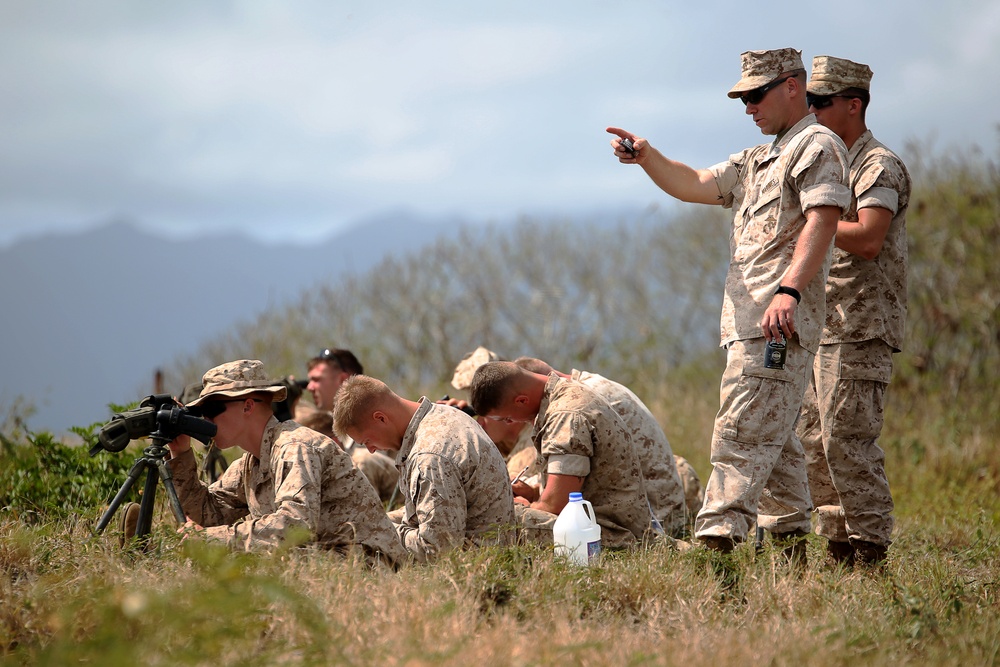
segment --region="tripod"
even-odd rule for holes
[[[159,429],[149,435],[153,443],[143,450],[143,456],[137,458],[129,472],[125,481],[96,526],[97,533],[101,533],[106,527],[132,487],[145,470],[146,476],[139,512],[135,535],[144,546],[148,541],[148,535],[151,529],[157,481],[162,480],[173,513],[179,524],[185,524],[185,515],[172,482],[172,475],[166,460],[169,450],[165,446],[171,439]]]

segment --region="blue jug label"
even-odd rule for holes
[[[588,542],[587,545],[588,562],[593,562],[600,555],[601,551],[601,543],[598,539],[598,541]]]

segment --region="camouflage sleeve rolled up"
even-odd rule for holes
[[[579,412],[567,411],[554,411],[546,414],[546,419],[539,431],[538,437],[541,444],[541,453],[546,461],[546,473],[551,474],[558,474],[582,477],[587,477],[591,471],[591,457],[595,454],[589,425],[585,416]]]
[[[408,460],[403,472],[407,489],[406,504],[401,523],[396,524],[400,540],[406,549],[420,562],[424,562],[449,549],[460,547],[464,544],[467,518],[467,500],[462,482],[454,462],[443,456],[432,453],[416,453]]]
[[[189,450],[169,460],[174,486],[185,514],[197,524],[207,527],[233,523],[249,513],[242,480],[242,470],[243,458],[232,463],[219,479],[209,487],[199,480],[197,466],[193,450]]]
[[[304,534],[315,536],[320,523],[322,466],[320,452],[304,443],[293,440],[277,441],[270,450],[269,463],[273,484],[273,496],[269,493],[261,494],[249,501],[257,506],[251,507],[251,515],[231,526],[219,526],[206,529],[206,536],[224,541],[232,547],[247,550],[278,547],[291,528],[301,528]]]

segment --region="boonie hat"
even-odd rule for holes
[[[269,379],[265,373],[262,362],[258,360],[240,360],[223,364],[206,372],[203,377],[203,387],[198,398],[186,405],[193,408],[212,396],[238,397],[258,392],[267,392],[273,394],[271,402],[283,400],[287,394],[286,388],[281,382]]]
[[[476,370],[485,363],[499,361],[500,359],[497,354],[482,346],[478,346],[475,350],[464,357],[462,361],[457,365],[451,382],[452,386],[459,390],[467,390],[471,385],[472,379]]]
[[[873,73],[868,65],[863,64],[840,58],[822,55],[813,58],[811,75],[807,87],[807,92],[817,95],[834,95],[850,88],[869,90]]]
[[[783,74],[797,70],[804,70],[800,51],[792,48],[784,48],[773,50],[747,51],[741,54],[741,70],[742,76],[738,83],[729,91],[728,97],[734,99],[738,98],[744,93],[761,87],[773,81]]]

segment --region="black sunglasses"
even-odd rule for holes
[[[218,400],[208,401],[200,406],[196,406],[193,411],[197,411],[203,419],[214,419],[224,412],[227,404],[237,402],[242,402],[248,399],[245,397],[226,400]],[[250,399],[258,403],[264,402],[259,399]]]
[[[751,104],[759,104],[763,99],[767,92],[795,76],[796,75],[790,75],[783,78],[771,82],[765,85],[740,95],[739,99],[746,105]]]
[[[818,109],[826,108],[833,104],[833,98],[839,97],[846,98],[855,98],[858,96],[852,95],[842,95],[838,94],[828,95],[820,95],[807,93],[806,98],[808,107],[812,107]]]

